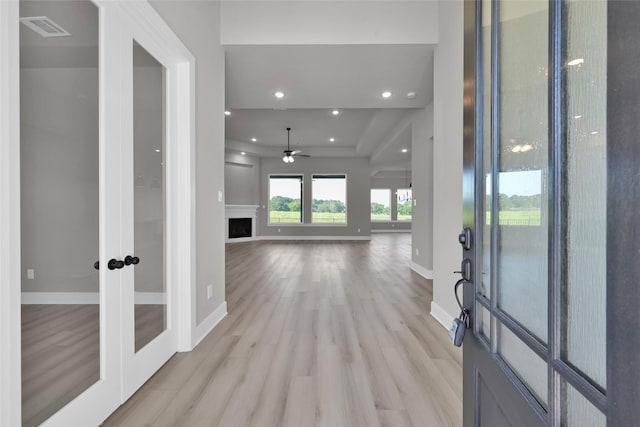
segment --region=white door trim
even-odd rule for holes
[[[21,425],[21,348],[20,264],[20,148],[19,141],[20,135],[19,112],[19,69],[19,4],[17,0],[0,1],[0,237],[0,305],[0,373],[0,426]]]

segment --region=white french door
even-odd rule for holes
[[[147,2],[94,0],[52,2],[48,1],[12,0],[0,5],[0,22],[5,23],[0,51],[4,62],[0,68],[0,89],[9,108],[2,108],[0,120],[6,132],[2,184],[0,194],[2,230],[14,230],[2,246],[2,252],[12,254],[0,263],[3,281],[0,332],[10,345],[0,348],[0,425],[97,426],[128,398],[179,349],[190,350],[193,228],[191,198],[193,150],[193,57]],[[10,88],[20,80],[19,91]],[[16,127],[18,104],[20,120]]]

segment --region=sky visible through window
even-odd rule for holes
[[[371,189],[371,203],[377,203],[381,204],[386,207],[390,206],[390,189]]]
[[[521,171],[499,172],[499,193],[509,196],[515,195],[528,196],[541,194],[542,180],[540,170],[532,170],[528,171]],[[486,178],[486,184],[487,192],[490,193],[491,185],[489,174]]]

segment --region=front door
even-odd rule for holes
[[[638,64],[637,23],[638,8],[633,2],[480,0],[465,2],[465,98],[464,219],[472,237],[462,253],[469,266],[463,301],[471,313],[471,330],[464,342],[464,426],[567,426],[586,427],[638,425],[637,389],[635,385],[640,359],[619,355],[619,349],[639,343],[637,333],[625,333],[619,328],[626,322],[637,324],[622,296],[638,296],[632,276],[639,264],[631,255],[638,252],[638,239],[625,237],[625,232],[635,235],[637,214],[629,206],[640,206],[637,175],[640,150],[632,131],[638,127],[637,68]],[[624,67],[634,66],[634,73],[624,72]]]

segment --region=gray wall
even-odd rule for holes
[[[372,221],[371,226],[372,230],[411,230],[411,221],[396,221],[397,215],[397,200],[396,193],[397,189],[409,188],[408,184],[411,182],[411,171],[408,171],[408,179],[403,176],[398,176],[398,174],[403,175],[405,172],[397,172],[392,176],[379,176],[384,175],[384,171],[371,178],[371,189],[391,189],[391,221]]]
[[[301,158],[292,164],[285,164],[281,158],[262,158],[260,164],[260,207],[258,211],[258,235],[283,237],[288,236],[356,236],[361,237],[370,235],[370,186],[371,182],[368,158]],[[324,173],[347,174],[347,226],[311,225],[311,210],[306,208],[311,206],[311,175]],[[285,174],[288,173],[304,174],[304,192],[303,206],[305,225],[284,225],[272,226],[268,225],[268,178],[270,174]]]
[[[196,249],[197,275],[196,299],[197,303],[197,322],[203,320],[225,301],[225,253],[224,198],[218,201],[218,191],[224,191],[224,53],[220,45],[220,3],[212,1],[184,1],[152,0],[151,4],[164,19],[195,57],[196,69],[196,225],[197,245]],[[207,299],[207,285],[213,285],[213,294],[211,299]]]
[[[429,272],[433,271],[434,237],[434,209],[438,208],[433,199],[434,191],[434,185],[433,172],[434,168],[433,155],[433,104],[416,112],[414,116],[412,128],[412,176],[414,205],[412,215],[412,261]]]
[[[225,155],[225,203],[232,205],[259,205],[259,184],[260,180],[259,169],[259,159],[255,157],[247,155],[243,155],[233,152]]]
[[[22,291],[35,292],[98,292],[99,276],[93,265],[99,255],[99,221],[98,96],[98,68],[22,68],[21,73],[21,228]],[[35,280],[27,280],[26,269],[35,270]]]

